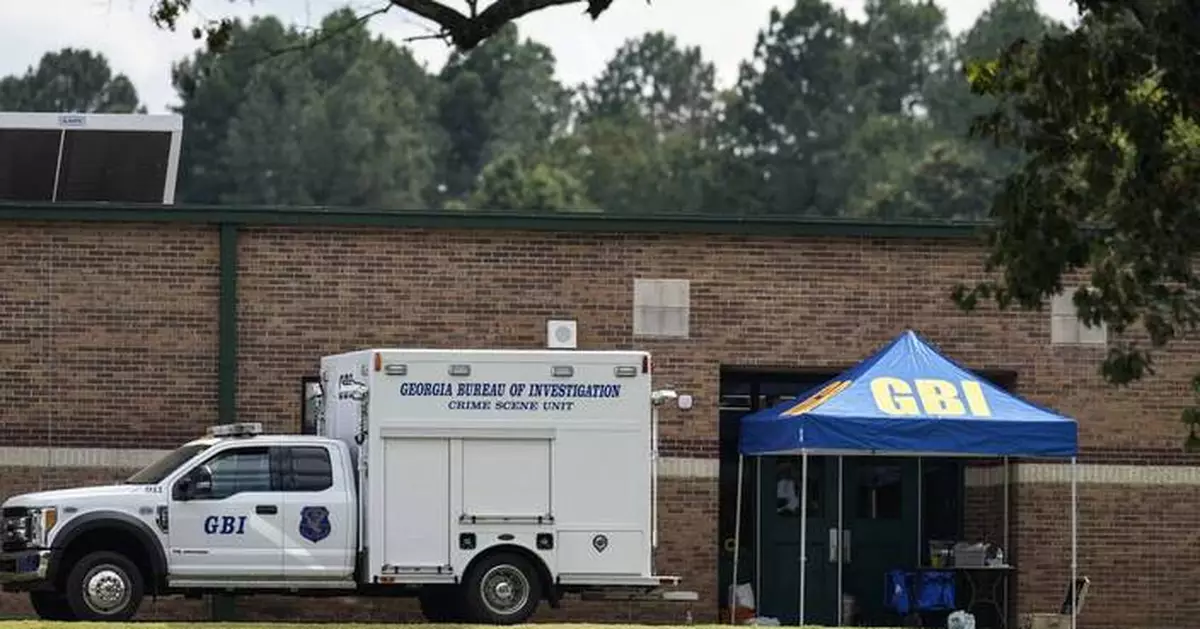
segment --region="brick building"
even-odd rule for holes
[[[342,211],[57,205],[33,207],[0,206],[0,372],[0,494],[117,479],[220,420],[262,421],[271,431],[298,431],[302,378],[315,374],[318,356],[364,346],[543,348],[547,318],[578,320],[581,348],[640,348],[654,352],[656,381],[696,396],[693,410],[666,410],[661,429],[659,572],[680,575],[702,598],[691,610],[697,621],[715,621],[729,571],[736,477],[736,419],[748,409],[796,393],[867,356],[904,328],[914,328],[953,358],[1029,398],[1080,419],[1080,572],[1093,580],[1081,627],[1188,627],[1200,612],[1200,597],[1190,587],[1200,573],[1200,548],[1192,539],[1200,528],[1200,458],[1183,454],[1178,411],[1189,399],[1196,347],[1183,343],[1161,357],[1158,376],[1123,390],[1109,388],[1097,375],[1105,334],[1085,329],[1059,302],[1039,313],[959,313],[947,297],[951,284],[978,277],[982,253],[970,226],[562,216],[548,218]],[[1068,465],[1016,461],[1011,476],[1008,556],[1018,568],[1013,601],[1020,611],[1050,611],[1061,601],[1069,572]],[[965,468],[926,462],[926,483],[942,483],[923,508],[928,521],[962,538],[1004,540],[1002,469],[976,462]],[[743,575],[752,574],[763,607],[787,608],[794,599],[796,546],[773,504],[747,508]],[[666,620],[683,617],[679,607],[571,602],[538,618]],[[416,618],[409,602],[344,601],[302,604],[306,618]],[[260,598],[238,604],[244,616],[295,618],[295,601]],[[200,603],[171,600],[145,604],[143,616],[202,617]],[[774,477],[786,460],[750,472],[746,487],[774,491]],[[836,604],[825,579],[810,596],[810,611]],[[0,594],[0,614],[28,613],[24,598]],[[859,598],[883,597],[880,592],[863,585]]]

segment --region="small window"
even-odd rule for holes
[[[222,499],[239,493],[250,492],[272,492],[270,465],[270,459],[267,448],[240,448],[220,453],[206,463],[212,474],[212,499]]]
[[[685,339],[689,337],[690,299],[690,281],[685,279],[670,280],[662,279],[644,279],[638,278],[634,280],[633,311],[633,333],[635,337],[648,337]]]
[[[322,433],[323,428],[320,424],[320,406],[323,401],[320,378],[316,376],[304,376],[301,380],[301,396],[300,433],[306,435],[317,435]]]
[[[284,478],[284,485],[285,491],[299,492],[312,492],[323,491],[330,488],[333,484],[331,460],[327,448],[312,446],[314,447],[293,447],[288,449],[287,466]]]
[[[1074,304],[1074,290],[1068,290],[1053,296],[1050,303],[1051,319],[1051,343],[1055,345],[1106,346],[1107,342],[1107,326],[1102,321],[1097,327],[1092,327],[1079,318],[1077,310]]]

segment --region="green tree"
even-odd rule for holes
[[[967,136],[971,115],[982,113],[995,104],[994,99],[971,92],[962,69],[971,60],[995,58],[1007,43],[1023,37],[1040,37],[1056,26],[1038,11],[1034,0],[995,0],[968,32],[951,42],[941,23],[940,11],[923,2],[889,1],[876,3],[880,17],[868,16],[868,23],[911,24],[914,32],[907,37],[893,37],[887,28],[875,28],[883,34],[864,38],[871,59],[906,59],[910,61],[891,64],[892,71],[876,72],[885,86],[898,79],[894,91],[916,106],[895,115],[897,99],[883,100],[882,118],[865,121],[847,144],[848,168],[859,176],[852,184],[852,197],[847,209],[854,215],[877,218],[975,219],[984,217],[1002,178],[1018,166],[1022,153],[1011,147],[999,147]]]
[[[347,9],[327,15],[321,28],[338,30],[342,35],[300,55],[267,58],[245,54],[215,55],[204,51],[175,71],[184,115],[196,119],[197,133],[191,145],[197,148],[184,170],[195,170],[184,185],[187,200],[228,203],[262,203],[418,207],[425,204],[434,186],[438,148],[445,143],[431,123],[438,85],[407,52],[380,38],[373,38]],[[273,18],[257,20],[243,30],[243,39],[305,47],[312,35],[284,28]]]
[[[715,67],[704,59],[699,47],[681,47],[674,36],[658,31],[627,41],[619,48],[593,83],[581,88],[582,106],[581,117],[585,122],[599,118],[616,119],[638,118],[646,121],[660,132],[703,130],[714,122],[718,97],[715,82]]]
[[[555,60],[548,47],[526,40],[521,42],[516,25],[508,25],[495,36],[469,53],[453,55],[441,73],[442,90],[436,117],[447,138],[441,180],[445,196],[452,198],[469,195],[484,167],[499,156],[510,153],[524,154],[548,143],[564,130],[570,110],[570,93],[555,80]]]
[[[914,112],[915,107],[925,108],[924,87],[944,60],[952,44],[943,10],[931,0],[868,0],[865,5],[866,20],[855,25],[856,75],[859,81],[860,98],[874,112],[889,115]]]
[[[219,56],[204,50],[174,64],[172,68],[172,82],[181,103],[173,109],[186,120],[187,128],[182,137],[181,164],[179,182],[179,197],[191,203],[217,203],[234,189],[233,174],[223,161],[224,147],[230,127],[244,101],[252,80],[263,71],[264,51],[294,45],[298,38],[273,17],[253,18],[249,24],[234,22],[230,28],[240,45]],[[270,63],[280,64],[279,60]]]
[[[716,206],[741,207],[752,213],[812,214],[837,215],[846,198],[846,172],[842,167],[841,149],[864,115],[857,105],[856,52],[851,39],[855,25],[841,10],[834,10],[826,0],[798,0],[786,14],[772,9],[767,27],[759,35],[753,59],[742,66],[735,97],[730,104],[720,144],[724,152],[721,166],[726,184],[722,193],[713,197]]]
[[[977,19],[971,28],[957,37],[952,48],[940,62],[938,69],[928,77],[925,90],[931,118],[940,126],[956,134],[966,135],[974,118],[995,108],[996,100],[990,95],[972,92],[964,71],[970,64],[995,59],[1012,43],[1022,39],[1034,41],[1051,32],[1064,27],[1038,11],[1037,0],[994,0]]]
[[[582,103],[575,132],[556,145],[554,159],[586,183],[589,197],[609,212],[696,212],[702,210],[709,187],[715,184],[711,167],[714,156],[712,132],[718,114],[714,67],[703,58],[698,48],[682,48],[675,38],[658,31],[624,43],[593,82],[579,89]]]
[[[0,81],[0,110],[34,112],[85,113],[144,113],[147,109],[140,105],[136,90],[129,78],[123,74],[114,74],[106,57],[102,54],[82,49],[64,48],[56,52],[49,52],[43,55],[36,67],[29,67],[24,75],[4,77]]]
[[[1080,317],[1090,324],[1104,323],[1115,336],[1101,372],[1111,383],[1128,383],[1153,372],[1153,352],[1194,331],[1200,321],[1200,282],[1194,261],[1200,244],[1200,67],[1195,61],[1200,35],[1194,28],[1196,9],[1189,0],[1149,0],[1133,3],[1110,0],[1078,0],[1084,16],[1078,27],[1012,45],[999,59],[970,67],[973,89],[996,100],[995,110],[977,121],[977,133],[1021,149],[1028,158],[1004,183],[990,210],[995,222],[989,233],[988,282],[956,288],[955,299],[967,309],[985,298],[1003,307],[1041,308],[1047,298],[1064,290],[1072,295]],[[1193,432],[1187,443],[1195,446],[1200,411],[1193,406],[1183,415]],[[1068,278],[1078,273],[1087,277],[1084,286],[1072,286]]]
[[[553,211],[572,211],[581,212],[596,211],[592,203],[586,199],[584,187],[571,173],[545,162],[526,163],[518,155],[509,153],[500,156],[486,167],[481,174],[479,186],[471,196],[466,206],[473,209],[546,212]],[[460,202],[453,202],[452,207],[458,206]]]

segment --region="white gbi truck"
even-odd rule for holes
[[[650,355],[631,351],[417,350],[379,349],[323,357],[315,435],[264,435],[257,424],[224,425],[180,447],[119,485],[40,492],[12,497],[0,506],[0,582],[7,591],[27,591],[39,617],[56,620],[128,620],[146,596],[269,593],[308,596],[418,596],[424,613],[431,621],[509,624],[526,621],[543,599],[555,606],[566,592],[695,601],[695,593],[671,591],[678,579],[652,573],[652,550],[656,544],[656,405],[675,393],[652,390]]]

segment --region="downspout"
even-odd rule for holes
[[[220,223],[219,228],[219,294],[218,317],[218,423],[235,423],[236,411],[238,359],[238,229],[235,223]],[[237,620],[237,611],[234,597],[226,592],[209,595],[208,605],[209,619],[214,622]]]
[[[237,407],[238,344],[238,226],[232,223],[221,223],[219,241],[219,344],[218,367],[218,423],[236,423]]]

